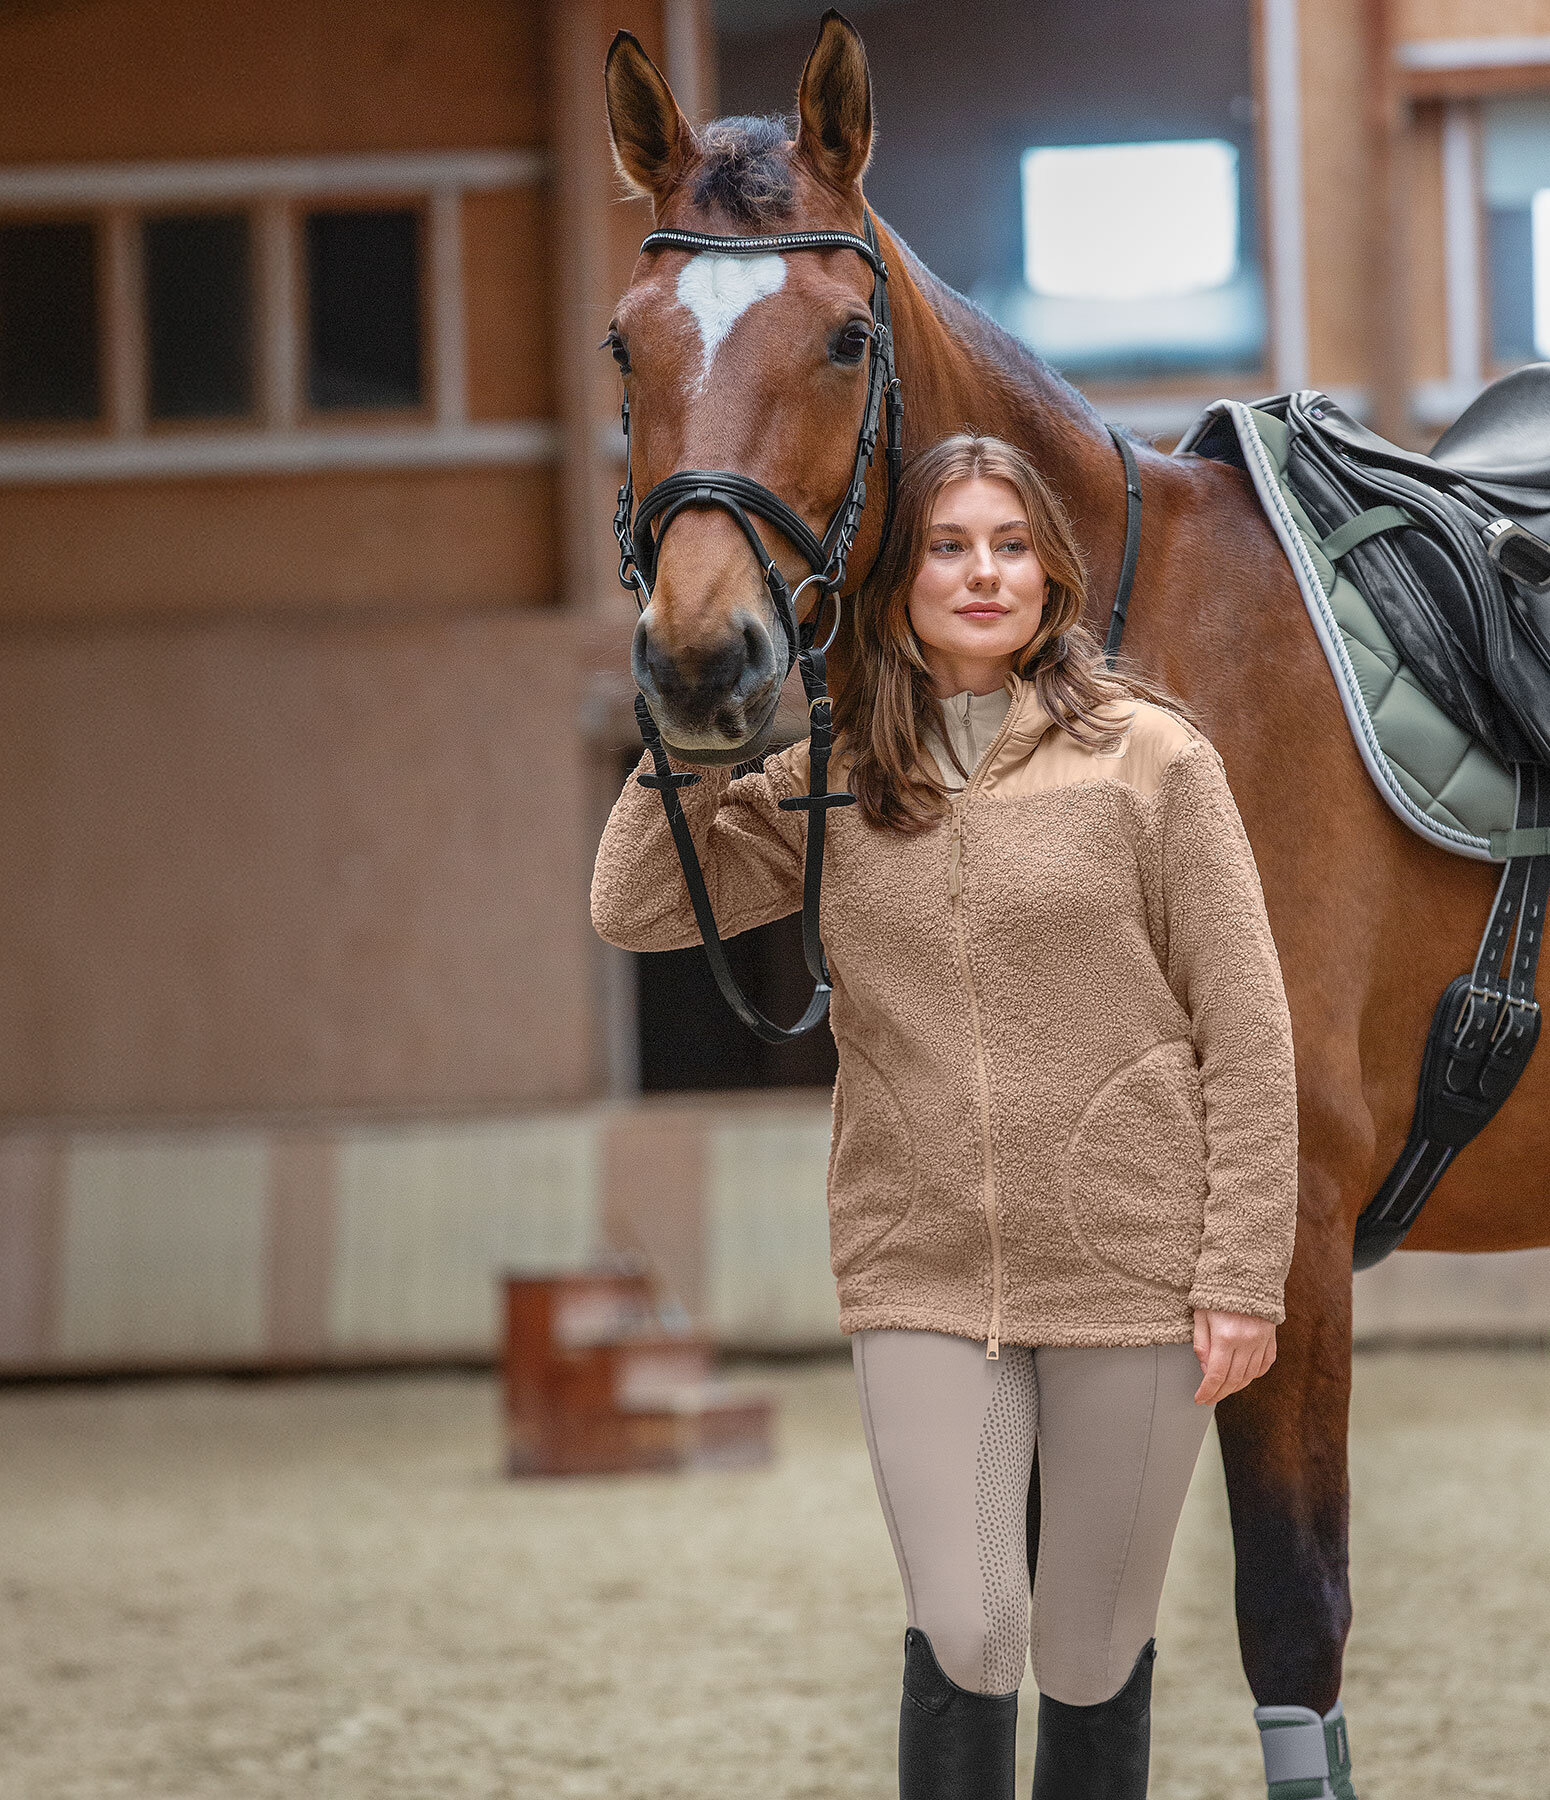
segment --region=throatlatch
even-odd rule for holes
[[[619,579],[643,611],[655,581],[662,536],[674,518],[689,506],[719,506],[736,520],[756,558],[787,643],[786,675],[798,664],[810,716],[809,793],[780,801],[781,809],[808,812],[802,913],[804,956],[816,989],[800,1020],[788,1029],[769,1020],[742,994],[730,970],[678,791],[699,781],[697,773],[674,772],[643,695],[636,695],[635,713],[654,773],[636,778],[660,794],[717,988],[742,1022],[766,1042],[782,1043],[807,1034],[827,1016],[831,985],[819,929],[819,903],[827,811],[854,803],[854,795],[827,791],[833,731],[824,657],[838,630],[848,559],[866,502],[866,478],[882,427],[886,427],[887,502],[878,553],[891,532],[902,465],[902,396],[895,366],[886,269],[870,213],[863,215],[863,236],[839,231],[804,231],[746,238],[672,229],[653,230],[642,242],[642,252],[671,248],[757,256],[788,251],[852,249],[873,267],[868,387],[850,483],[821,540],[788,504],[758,481],[732,470],[675,470],[635,503],[630,455],[630,406],[627,392],[621,408],[627,462],[613,525],[620,549]],[[750,513],[773,525],[791,542],[813,571],[792,592],[770,554]],[[834,621],[822,646],[813,643],[824,596],[834,599]],[[811,585],[818,595],[808,619],[799,625],[796,614],[803,590]]]

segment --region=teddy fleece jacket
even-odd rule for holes
[[[1297,1106],[1290,1018],[1256,865],[1218,753],[1207,738],[1167,709],[1134,699],[1111,716],[1130,725],[1120,750],[1100,757],[1051,722],[1032,685],[1011,677],[1006,716],[942,819],[914,838],[868,826],[854,806],[830,812],[820,920],[833,980],[831,1022],[839,1054],[827,1186],[841,1329],[933,1329],[1000,1345],[1136,1345],[1190,1341],[1196,1307],[1281,1319],[1297,1206]],[[800,909],[805,819],[777,803],[808,788],[806,742],[769,756],[758,773],[699,768],[700,782],[678,791],[725,937]],[[593,924],[606,941],[641,952],[694,945],[699,937],[658,794],[629,780],[614,807],[599,847],[591,896]]]

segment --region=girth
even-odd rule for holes
[[[1353,1261],[1357,1270],[1373,1266],[1403,1241],[1441,1175],[1457,1154],[1490,1122],[1518,1081],[1538,1040],[1542,1014],[1534,993],[1550,879],[1550,772],[1528,762],[1516,764],[1519,787],[1515,828],[1495,834],[1493,847],[1508,856],[1472,971],[1452,980],[1437,1004],[1428,1033],[1410,1132],[1398,1159],[1357,1220]],[[1507,975],[1499,973],[1510,932],[1512,939]]]

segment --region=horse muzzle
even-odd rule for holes
[[[631,650],[631,671],[670,752],[702,764],[738,763],[758,755],[768,739],[787,668],[769,628],[753,612],[739,607],[718,639],[671,651],[662,641],[655,604],[647,605],[636,624]]]

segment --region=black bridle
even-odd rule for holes
[[[642,252],[671,248],[739,255],[842,249],[854,250],[873,268],[868,384],[851,480],[821,540],[788,504],[758,481],[734,471],[689,469],[672,472],[635,503],[630,455],[630,410],[627,392],[622,407],[626,466],[613,525],[620,549],[619,579],[642,608],[651,599],[663,533],[686,507],[720,506],[737,521],[757,561],[786,640],[786,674],[799,665],[810,723],[808,794],[780,801],[781,809],[808,812],[802,917],[804,956],[816,988],[799,1022],[785,1029],[767,1018],[742,994],[729,967],[688,825],[675,792],[700,780],[693,772],[674,773],[643,694],[635,698],[636,717],[654,772],[637,780],[659,790],[708,958],[719,989],[741,1021],[768,1043],[787,1042],[811,1031],[827,1014],[832,986],[819,930],[819,902],[827,810],[854,803],[854,795],[827,791],[833,729],[824,658],[837,633],[848,560],[866,501],[866,478],[884,425],[888,491],[879,552],[891,532],[902,465],[902,399],[895,364],[885,262],[868,212],[861,235],[839,231],[800,231],[751,238],[671,229],[654,230],[642,241]],[[791,591],[750,515],[773,525],[795,548],[813,571]],[[822,646],[813,642],[825,594],[833,598],[834,622]],[[800,625],[795,614],[804,589],[817,589],[816,603]]]
[[[654,586],[662,537],[673,519],[688,507],[720,506],[737,521],[761,570],[787,645],[786,676],[798,665],[810,713],[809,792],[779,801],[781,810],[808,812],[802,915],[804,957],[816,988],[800,1020],[789,1028],[773,1023],[743,995],[731,971],[677,789],[698,783],[697,773],[672,771],[660,734],[642,693],[635,696],[635,714],[654,773],[637,777],[641,785],[659,790],[702,939],[718,988],[736,1015],[763,1041],[780,1044],[803,1036],[825,1019],[832,986],[818,924],[827,810],[855,803],[852,793],[827,791],[832,724],[824,658],[838,631],[848,560],[866,501],[866,478],[882,428],[886,428],[887,499],[878,555],[891,533],[903,461],[901,388],[895,365],[886,269],[869,211],[860,236],[842,231],[801,231],[749,238],[662,228],[646,235],[641,251],[672,248],[740,255],[851,248],[873,268],[868,386],[851,480],[821,540],[788,504],[758,481],[731,470],[675,470],[635,502],[630,451],[630,405],[627,391],[621,406],[626,465],[613,524],[620,550],[619,579],[643,612]],[[1125,547],[1105,653],[1111,667],[1118,650],[1140,545],[1141,493],[1134,455],[1122,434],[1108,427],[1124,464],[1127,497]],[[813,571],[790,590],[750,514],[774,526],[797,550]],[[826,594],[834,600],[834,619],[824,643],[815,646],[817,620]],[[808,586],[818,591],[808,619],[798,623],[796,606]]]

